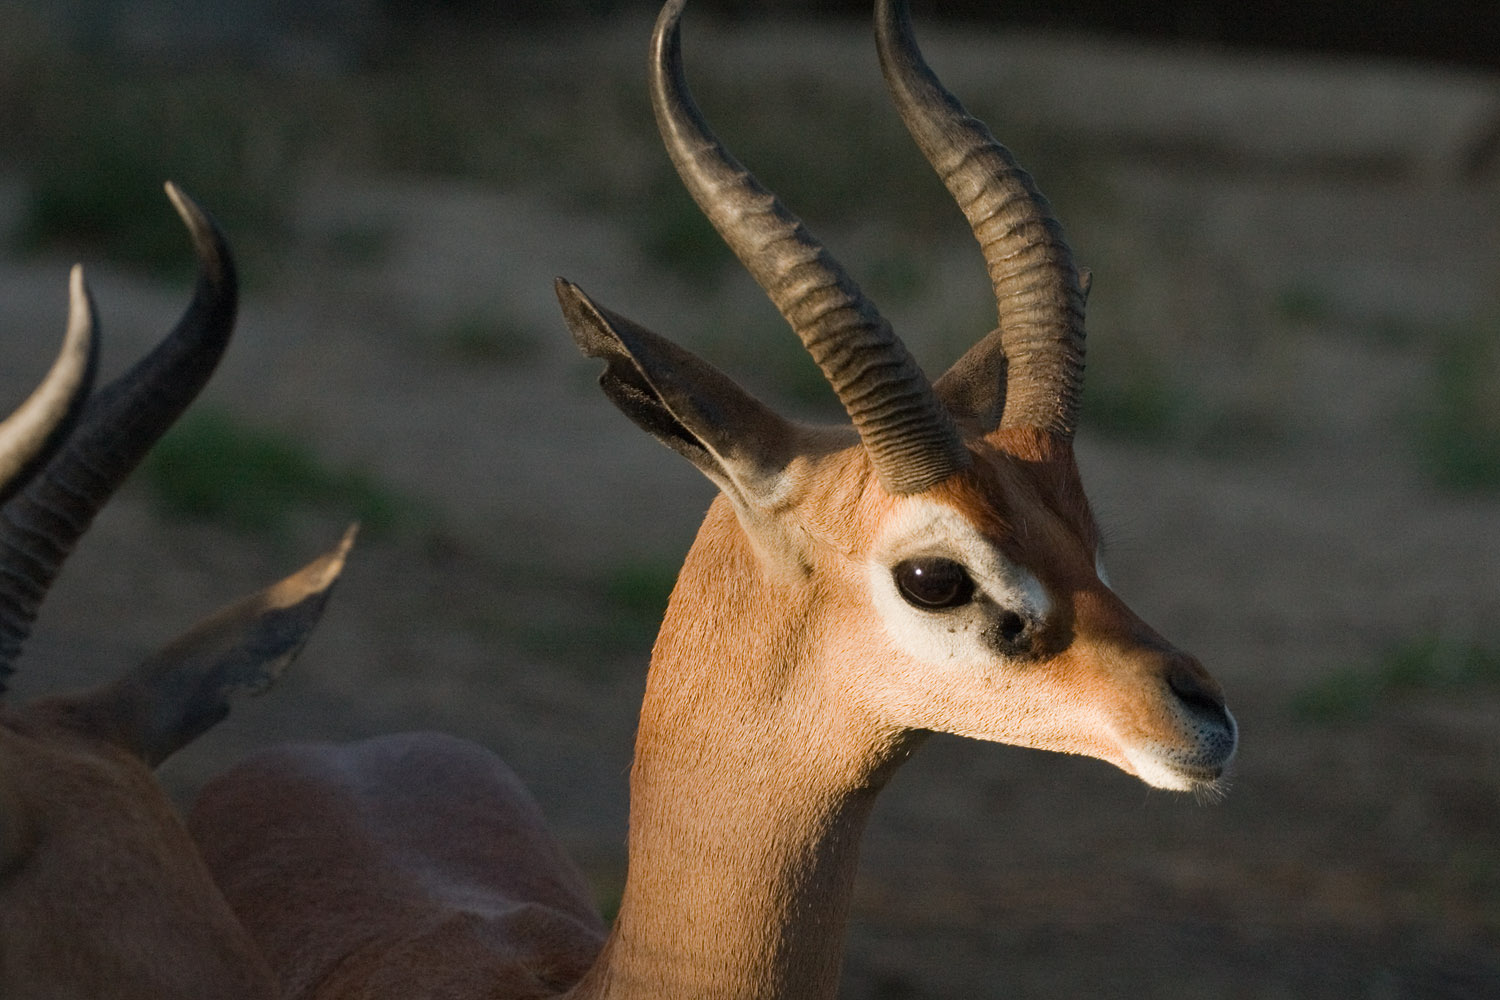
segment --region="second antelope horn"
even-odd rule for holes
[[[199,276],[192,303],[169,335],[131,369],[100,390],[88,402],[66,443],[28,484],[0,510],[0,694],[42,602],[68,554],[119,485],[198,394],[217,365],[232,332],[237,306],[237,285],[233,263],[225,238],[210,218],[171,183],[166,191],[191,233],[199,264]]]

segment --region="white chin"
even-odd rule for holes
[[[1125,753],[1137,777],[1152,787],[1168,790],[1186,792],[1210,786],[1219,778],[1221,773],[1213,773],[1200,769],[1187,769],[1167,763],[1149,753],[1127,749]]]

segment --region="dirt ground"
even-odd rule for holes
[[[1104,378],[1145,356],[1192,399],[1165,436],[1082,431],[1080,465],[1110,539],[1105,559],[1115,588],[1154,626],[1204,660],[1227,689],[1244,741],[1229,796],[1213,805],[1150,790],[1103,764],[940,737],[932,740],[886,791],[866,838],[848,945],[844,995],[861,1000],[956,997],[1474,998],[1500,996],[1500,686],[1494,679],[1386,688],[1379,667],[1392,644],[1438,636],[1500,647],[1500,492],[1454,493],[1434,486],[1412,427],[1432,388],[1434,362],[1454,330],[1500,335],[1500,79],[1363,63],[1257,59],[1032,37],[933,35],[923,39],[937,68],[962,95],[993,89],[1074,135],[1102,165],[1108,196],[1059,209],[1083,261],[1095,269],[1090,322],[1092,374]],[[522,190],[340,173],[303,190],[284,266],[248,276],[238,337],[203,403],[296,435],[332,465],[359,467],[424,505],[421,526],[363,540],[318,635],[284,683],[165,766],[164,777],[179,797],[252,747],[287,740],[436,727],[495,748],[527,781],[607,902],[623,879],[626,772],[651,631],[620,582],[677,565],[712,494],[708,483],[611,409],[556,318],[550,280],[566,274],[606,302],[711,356],[715,318],[765,307],[739,274],[708,291],[641,258],[629,227]],[[47,604],[20,674],[20,693],[87,681],[125,665],[213,606],[289,570],[338,537],[345,511],[308,511],[274,538],[161,516],[136,483],[97,522]],[[836,250],[878,242],[924,259],[937,278],[886,311],[933,374],[980,333],[989,289],[958,217],[949,232],[912,239],[881,230],[823,234]],[[0,394],[11,401],[42,372],[62,328],[67,260],[0,261],[0,316],[8,354]],[[862,52],[860,86],[879,86],[862,32],[828,27],[832,41],[783,32],[725,32],[716,39],[725,73],[819,72],[821,53]],[[183,292],[90,265],[114,370],[175,319]],[[465,313],[494,313],[535,334],[523,356],[480,362],[452,358],[429,332]],[[329,233],[373,219],[390,235],[374,258],[349,262],[327,252]],[[1308,711],[1308,697],[1345,675],[1356,689],[1330,711]]]

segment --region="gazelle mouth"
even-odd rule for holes
[[[1208,725],[1200,720],[1193,727],[1193,742],[1187,747],[1152,740],[1133,745],[1121,740],[1121,749],[1132,770],[1141,780],[1154,787],[1178,791],[1189,791],[1214,797],[1222,794],[1225,786],[1225,776],[1237,750],[1237,724],[1232,714],[1223,710],[1223,724]]]
[[[1228,763],[1228,757],[1221,762],[1186,761],[1175,755],[1153,753],[1132,748],[1125,752],[1131,768],[1137,777],[1152,787],[1175,791],[1215,794],[1221,791]]]

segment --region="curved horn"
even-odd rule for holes
[[[80,267],[74,266],[70,278],[70,300],[68,325],[60,352],[43,381],[25,401],[0,424],[0,505],[20,490],[63,442],[76,423],[90,392],[96,372],[98,355],[95,311]]]
[[[968,465],[968,455],[956,428],[930,384],[892,329],[828,252],[782,204],[731,156],[706,125],[686,85],[682,67],[679,22],[685,0],[667,0],[653,32],[650,85],[653,107],[666,148],[686,188],[705,215],[787,320],[831,384],[858,431],[884,489],[894,494],[917,494]]]
[[[975,348],[993,379],[1004,382],[993,390],[1004,394],[1000,425],[1037,427],[1070,438],[1076,425],[1084,358],[1084,291],[1060,225],[1032,180],[982,122],[972,118],[931,72],[916,45],[905,0],[876,0],[876,36],[882,70],[903,122],[966,216],[984,254],[998,303],[998,329]],[[959,382],[974,371],[968,357],[954,374]]]
[[[214,221],[170,182],[165,190],[191,233],[200,273],[191,304],[168,336],[127,372],[99,391],[87,404],[70,439],[25,489],[0,509],[0,691],[27,636],[41,602],[74,545],[115,490],[200,391],[218,363],[232,331],[237,305],[237,281],[227,242]]]

